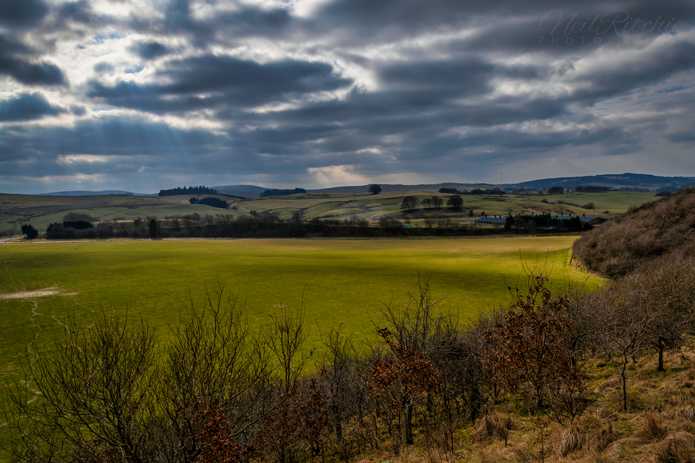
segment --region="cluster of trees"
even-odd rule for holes
[[[215,197],[207,197],[199,198],[193,197],[188,201],[192,204],[198,204],[207,205],[212,207],[224,209],[228,209],[230,206],[228,202],[222,199]]]
[[[371,184],[368,186],[368,190],[370,194],[375,195],[379,194],[382,192],[382,188],[380,185],[376,184]]]
[[[417,209],[419,204],[425,209],[441,209],[444,203],[444,199],[439,196],[433,196],[430,198],[424,198],[420,202],[416,196],[404,196],[401,202],[400,209],[403,211],[413,211]],[[463,199],[458,195],[451,195],[446,200],[446,206],[450,209],[457,211],[461,211],[463,207]]]
[[[583,186],[579,186],[575,187],[575,191],[577,192],[590,193],[597,193],[608,192],[613,190],[613,188],[605,186],[590,185],[587,185]]]
[[[581,223],[578,218],[563,220],[549,218],[545,220],[543,216],[516,217],[509,221],[507,227],[493,230],[457,224],[445,218],[438,220],[426,219],[423,226],[408,226],[396,217],[382,216],[376,224],[357,218],[342,220],[325,220],[313,219],[307,222],[299,214],[285,221],[273,213],[252,211],[250,216],[210,215],[192,214],[164,219],[152,218],[138,218],[132,221],[102,221],[95,224],[84,221],[55,223],[49,225],[46,231],[46,239],[96,239],[119,238],[170,238],[199,237],[203,238],[224,237],[236,238],[245,237],[352,237],[417,236],[457,236],[512,232],[523,233],[574,231],[584,229],[587,225]],[[463,202],[460,196],[451,196],[445,204],[452,211],[462,210]],[[443,200],[438,197],[424,199],[420,204],[426,208],[442,208]],[[406,200],[407,211],[413,210]],[[414,208],[418,205],[415,199]]]
[[[505,230],[523,233],[535,233],[541,231],[576,232],[592,229],[592,225],[581,221],[580,217],[576,216],[568,218],[564,217],[555,217],[550,214],[538,214],[534,215],[519,215],[515,216],[511,215],[506,218],[505,225]]]
[[[163,189],[159,191],[158,196],[188,195],[219,194],[215,189],[204,186],[200,186],[180,187],[169,189]]]
[[[489,189],[485,189],[477,188],[469,190],[459,190],[455,188],[443,187],[439,189],[439,193],[448,194],[459,195],[463,194],[480,195],[503,195],[507,193],[505,191],[497,187]]]
[[[302,188],[296,188],[292,189],[268,189],[263,191],[259,196],[264,197],[285,196],[295,194],[302,194],[306,193],[306,190]]]
[[[505,191],[499,188],[495,187],[496,188],[486,189],[474,189],[464,192],[464,194],[479,195],[505,195],[506,193]]]
[[[38,230],[35,227],[30,224],[25,224],[21,226],[21,231],[24,236],[26,240],[32,240],[37,238],[39,234]]]
[[[72,212],[65,215],[62,222],[51,223],[47,228],[45,236],[49,239],[63,239],[86,238],[94,238],[98,237],[97,229],[93,223],[96,219],[86,214]]]
[[[320,236],[396,236],[408,233],[400,221],[393,219],[384,219],[375,227],[365,220],[351,219],[341,221],[315,220],[306,222],[300,217],[293,217],[289,220],[282,220],[273,213],[252,211],[250,216],[208,215],[192,214],[164,219],[150,218],[139,218],[132,221],[102,221],[91,227],[79,229],[70,227],[63,223],[54,223],[49,226],[46,233],[47,239],[93,239],[116,238],[160,238],[195,237],[297,237]]]
[[[67,228],[71,228],[79,230],[89,229],[94,227],[93,223],[97,220],[88,214],[76,213],[72,212],[67,214],[63,217],[63,226]]]
[[[35,351],[26,366],[27,380],[12,387],[6,429],[14,462],[199,462],[347,460],[367,451],[388,450],[398,455],[404,446],[416,444],[442,459],[464,444],[459,429],[475,422],[506,439],[507,428],[495,425],[495,408],[503,404],[525,413],[548,416],[562,423],[571,423],[584,412],[591,398],[586,385],[586,364],[589,356],[604,356],[622,384],[621,407],[630,409],[629,364],[635,356],[651,351],[658,356],[657,368],[664,369],[663,351],[678,346],[685,332],[693,329],[693,301],[688,297],[695,288],[692,258],[682,257],[672,269],[663,267],[612,285],[597,294],[553,294],[543,276],[530,276],[527,290],[513,292],[513,303],[465,327],[438,313],[428,281],[420,280],[407,307],[387,306],[375,341],[361,355],[345,335],[335,330],[326,337],[319,355],[309,349],[303,312],[280,308],[263,332],[250,331],[235,300],[226,298],[222,290],[209,296],[204,310],[194,309],[166,344],[159,344],[149,325],[104,316],[86,328],[68,323],[64,338],[51,352]]]

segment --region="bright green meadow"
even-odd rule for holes
[[[571,249],[575,236],[402,239],[341,239],[165,240],[157,241],[131,240],[0,243],[0,378],[13,376],[29,343],[44,345],[60,333],[62,323],[71,316],[85,323],[101,311],[127,313],[130,319],[142,318],[154,325],[161,337],[171,336],[171,329],[186,314],[191,300],[200,305],[206,292],[221,286],[244,301],[246,314],[252,327],[262,329],[282,304],[295,308],[303,304],[310,346],[320,348],[322,335],[339,326],[359,343],[373,335],[385,304],[392,303],[403,306],[416,288],[418,274],[430,279],[440,310],[455,315],[463,321],[473,319],[481,312],[509,301],[508,287],[523,286],[529,272],[542,272],[551,276],[555,288],[592,288],[601,283],[599,279],[583,272],[570,263]],[[54,288],[58,296],[6,299],[9,293]]]

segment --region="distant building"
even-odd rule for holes
[[[589,223],[593,221],[593,216],[589,216],[585,215],[579,216],[571,214],[560,214],[556,215],[553,215],[552,218],[559,220],[569,220],[577,218],[583,223]]]
[[[502,225],[506,224],[507,216],[501,215],[485,215],[480,217],[476,219],[476,223],[483,224],[487,224]]]

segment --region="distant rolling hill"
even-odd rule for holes
[[[695,177],[672,177],[633,173],[623,173],[619,174],[604,174],[589,176],[546,178],[514,183],[503,184],[450,182],[427,184],[380,184],[384,193],[395,193],[419,191],[424,192],[435,192],[442,188],[453,188],[461,190],[469,190],[478,188],[487,189],[497,186],[507,190],[521,189],[542,190],[557,186],[568,188],[575,188],[579,186],[598,186],[616,189],[639,189],[649,191],[675,191],[688,186],[695,186]],[[259,198],[264,191],[271,188],[255,185],[220,185],[222,186],[211,186],[221,194],[252,199]],[[121,190],[103,190],[99,191],[75,190],[46,193],[43,196],[60,196],[69,197],[92,196],[150,196]],[[307,193],[318,194],[368,194],[369,184],[307,189]]]
[[[47,196],[77,197],[86,196],[133,196],[137,194],[128,191],[116,190],[101,190],[97,191],[83,190],[75,190],[71,191],[63,191],[44,193],[40,195]]]
[[[269,188],[253,185],[223,185],[221,186],[213,186],[212,188],[218,191],[219,193],[227,195],[244,197],[247,198],[259,198],[262,193]]]
[[[425,184],[405,185],[407,184],[380,184],[384,193],[390,193],[411,192],[415,191],[424,192],[437,192],[441,188],[455,188],[461,190],[480,188],[490,188],[494,185],[482,183],[461,183],[449,182],[447,183]],[[309,193],[340,194],[359,194],[368,193],[369,185],[331,187],[325,188],[308,190]]]
[[[623,173],[621,174],[605,174],[589,176],[547,178],[521,182],[497,185],[486,183],[460,183],[454,182],[430,184],[405,185],[401,184],[380,184],[384,192],[391,193],[414,191],[437,191],[441,188],[453,188],[461,190],[468,190],[478,188],[487,189],[498,186],[506,190],[522,189],[543,190],[556,186],[568,188],[575,188],[579,186],[598,186],[616,189],[639,189],[651,191],[658,191],[663,190],[674,191],[689,186],[695,186],[695,177],[671,177],[631,173]],[[368,184],[358,186],[351,186],[335,187],[309,190],[310,193],[356,194],[368,192]]]
[[[607,174],[588,176],[551,178],[541,179],[517,183],[503,186],[507,188],[524,188],[540,190],[549,188],[555,186],[559,186],[567,188],[575,188],[579,186],[599,186],[620,189],[632,188],[633,189],[643,189],[651,191],[665,190],[674,191],[689,186],[695,185],[695,177],[668,177],[645,174],[627,173],[621,174]]]
[[[598,186],[616,189],[630,189],[650,191],[675,191],[688,186],[695,186],[695,177],[671,177],[632,173],[623,173],[619,174],[605,174],[589,176],[547,178],[514,183],[496,185],[488,183],[467,183],[451,182],[428,184],[380,184],[384,193],[418,192],[435,192],[442,188],[454,188],[459,190],[488,189],[498,186],[508,191],[518,189],[543,190],[557,186],[568,188],[575,188],[581,186]],[[361,185],[308,189],[307,193],[318,194],[368,194],[369,184]],[[215,187],[220,193],[235,194],[251,198],[257,198],[266,189],[261,187],[246,185]]]

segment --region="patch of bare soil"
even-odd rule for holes
[[[63,292],[60,288],[56,287],[50,287],[46,288],[29,291],[21,291],[17,292],[0,294],[0,300],[30,299],[60,295],[69,296],[77,294],[75,293],[69,293]]]

